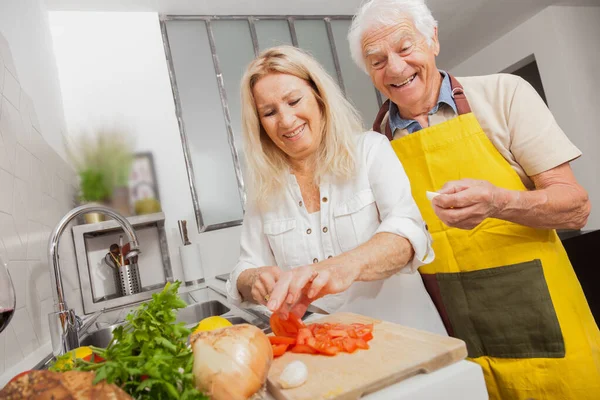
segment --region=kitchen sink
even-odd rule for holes
[[[213,300],[195,304],[194,304],[179,310],[178,313],[176,322],[184,322],[187,326],[196,324],[203,319],[212,316],[223,316],[231,310],[231,309],[221,302],[217,300]]]
[[[220,301],[214,300],[204,302],[194,304],[179,310],[177,316],[176,322],[183,322],[188,327],[193,327],[202,319],[212,316],[222,316],[235,325],[249,322],[240,316],[228,315],[224,315],[232,310]],[[80,341],[80,346],[93,346],[103,348],[107,347],[113,337],[112,332],[123,323],[109,326],[98,330],[92,333],[85,335]]]
[[[177,322],[183,322],[187,328],[192,328],[200,321],[205,318],[213,316],[221,316],[229,321],[234,325],[248,323],[256,326],[260,329],[268,333],[269,328],[267,316],[267,322],[250,312],[231,306],[231,307],[218,300],[211,300],[192,304],[177,311]],[[104,327],[92,332],[84,334],[80,339],[80,346],[93,346],[101,348],[106,348],[112,339],[114,330],[126,322],[121,322],[116,324]],[[47,369],[55,359],[50,354],[32,369]]]
[[[112,331],[123,324],[116,324],[111,326],[103,328],[92,333],[85,335],[80,341],[80,346],[93,346],[101,348],[106,348],[110,342],[113,336]]]

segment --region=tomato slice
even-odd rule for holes
[[[283,344],[292,345],[296,343],[296,339],[291,337],[281,336],[268,336],[269,340],[271,344]]]
[[[313,337],[312,332],[307,328],[303,328],[299,329],[298,334],[296,340],[297,344],[301,345],[305,344],[307,339],[311,337]]]
[[[272,344],[272,348],[274,357],[278,357],[284,354],[286,351],[289,345],[287,344]]]
[[[349,337],[343,339],[342,344],[344,351],[349,352],[347,353],[352,353],[357,350],[358,346],[357,347],[356,339],[350,338]]]
[[[356,344],[359,349],[369,349],[370,347],[367,342],[362,339],[356,339]]]
[[[303,344],[296,344],[291,350],[291,352],[295,353],[312,354],[316,354],[319,352],[313,348],[307,345]]]
[[[331,329],[326,333],[331,337],[349,337],[348,332],[342,329]]]
[[[300,318],[296,315],[290,312],[287,320],[282,319],[278,313],[272,313],[270,320],[271,329],[276,336],[296,337],[298,333],[299,329],[306,327]]]
[[[316,350],[321,354],[327,355],[329,356],[333,356],[340,352],[340,348],[334,345],[326,343],[321,343],[317,344],[318,349]]]
[[[287,350],[295,353],[318,354],[333,356],[340,352],[352,353],[359,349],[369,349],[369,341],[373,339],[373,324],[361,324],[357,323],[349,324],[325,323],[321,324],[315,323],[305,326],[297,316],[290,314],[290,319],[284,321],[275,313],[271,318],[271,327],[276,336],[269,336],[276,356],[282,355]],[[283,345],[288,346],[283,350]]]

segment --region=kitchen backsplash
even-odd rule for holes
[[[75,171],[44,141],[31,98],[21,87],[8,42],[0,34],[0,255],[7,262],[15,286],[17,302],[14,318],[5,331],[0,334],[0,375],[7,368],[13,365],[50,340],[47,315],[53,310],[53,296],[47,257],[47,245],[50,233],[63,215],[74,206],[74,196],[76,181]],[[71,230],[67,229],[62,238],[59,251],[63,272],[62,276],[68,304],[79,313],[82,308]]]

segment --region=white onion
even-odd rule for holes
[[[216,330],[196,333],[190,339],[194,356],[193,373],[195,377],[196,388],[215,400],[243,400],[247,399],[257,392],[265,383],[273,357],[272,348],[267,336],[257,327],[247,324],[241,324]]]

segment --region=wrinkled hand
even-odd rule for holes
[[[282,273],[274,288],[267,306],[271,311],[280,313],[286,316],[288,312],[292,312],[300,317],[303,316],[310,303],[324,296],[331,294],[336,294],[347,290],[358,277],[360,272],[357,268],[346,267],[339,265],[328,265],[324,266],[312,265],[295,268]]]
[[[282,272],[280,268],[276,266],[264,266],[266,267],[254,268],[246,270],[241,274],[237,281],[242,283],[241,288],[238,284],[238,289],[246,301],[252,301],[258,304],[266,305],[270,295],[274,288]]]
[[[502,189],[499,188],[486,181],[481,180],[464,179],[460,180],[447,182],[438,193],[443,194],[435,197],[432,201],[435,213],[446,225],[463,229],[472,229],[478,225],[486,218],[494,217],[498,212],[500,208],[499,196]]]

